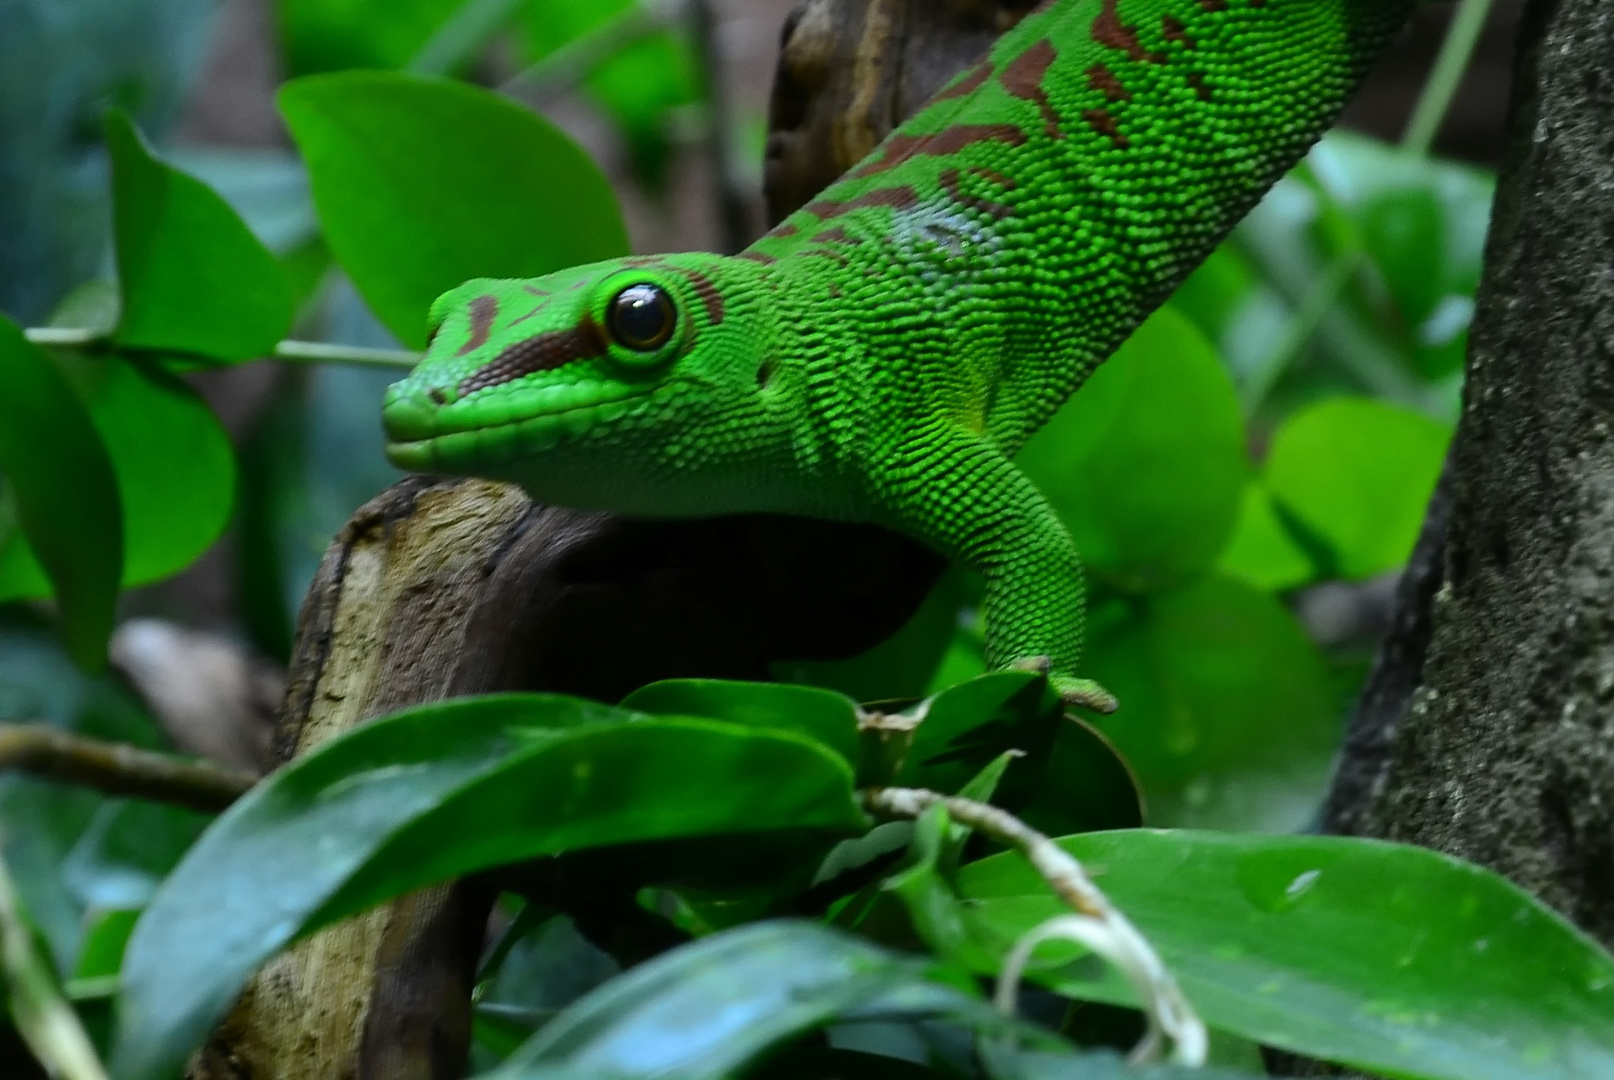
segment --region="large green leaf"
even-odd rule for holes
[[[1511,883],[1471,864],[1423,849],[1356,839],[1132,831],[1063,838],[1059,845],[1103,874],[1099,884],[1158,950],[1205,1021],[1259,1042],[1389,1075],[1444,1080],[1600,1080],[1614,1074],[1614,957]],[[1031,927],[1064,910],[1042,879],[1017,855],[1003,855],[965,866],[958,874],[959,916],[980,955],[996,955]],[[1071,996],[1125,1001],[1126,991],[1089,958],[1061,962],[1058,947],[1047,947],[1030,977]]]
[[[924,960],[902,956],[845,934],[811,923],[783,921],[760,923],[713,935],[675,950],[618,977],[566,1009],[492,1075],[501,1080],[579,1078],[677,1077],[681,1080],[723,1080],[781,1042],[839,1018],[894,1020],[952,1019],[988,1035],[1026,1029],[998,1014],[954,978],[941,980]],[[1057,1039],[1029,1032],[1041,1047],[1058,1046]]]
[[[8,586],[26,572],[19,549],[23,537],[38,554],[57,598],[64,642],[77,664],[94,669],[103,664],[123,562],[122,515],[117,484],[105,446],[78,397],[51,358],[26,340],[19,327],[0,316],[0,481],[0,599],[17,595]]]
[[[116,1061],[125,1080],[165,1079],[184,1060],[256,966],[297,936],[408,890],[480,869],[545,855],[626,843],[784,830],[859,831],[866,823],[853,798],[851,770],[834,752],[794,734],[691,718],[653,718],[576,699],[541,694],[446,701],[376,720],[315,750],[272,775],[219,818],[159,890],[129,942]]]
[[[794,731],[834,749],[855,770],[860,753],[857,704],[842,694],[814,687],[711,679],[665,680],[639,688],[622,700],[620,707],[654,715],[700,716],[748,726]]]
[[[450,81],[377,72],[347,72],[295,80],[280,90],[279,104],[308,165],[315,201],[331,250],[376,315],[399,339],[413,347],[424,346],[428,308],[438,295],[472,277],[528,277],[626,253],[627,241],[612,191],[597,167],[568,138],[536,114],[490,92]]]
[[[1193,325],[1169,307],[1156,312],[1021,450],[1016,458],[1061,515],[1092,573],[1127,591],[1148,592],[1190,581],[1210,568],[1229,536],[1249,470],[1237,397],[1215,353]]]
[[[230,520],[234,500],[235,457],[228,437],[207,403],[184,382],[152,365],[116,356],[94,358],[63,354],[58,358],[110,454],[122,506],[124,546],[123,587],[134,587],[165,578],[188,566],[216,540]],[[50,590],[44,573],[29,547],[17,545],[0,556],[0,598],[46,596]]]
[[[1274,510],[1270,497],[1259,481],[1252,481],[1245,490],[1237,523],[1216,567],[1225,575],[1245,582],[1267,591],[1280,591],[1309,583],[1317,575],[1311,559],[1290,533]]]
[[[1319,652],[1289,611],[1269,595],[1239,582],[1213,576],[1189,587],[1151,597],[1131,609],[1115,605],[1094,612],[1091,649],[1084,670],[1116,693],[1124,706],[1116,714],[1095,721],[1135,771],[1143,787],[1151,823],[1279,830],[1302,828],[1315,811],[1338,740],[1341,712]]]
[[[1439,475],[1450,433],[1445,427],[1414,412],[1370,399],[1342,397],[1326,400],[1291,415],[1275,434],[1265,465],[1264,481],[1273,498],[1331,552],[1336,564],[1331,570],[1348,578],[1363,578],[1404,564],[1421,527],[1428,499]]]
[[[277,261],[221,197],[204,184],[156,158],[125,114],[113,111],[106,118],[106,137],[112,160],[115,248],[122,301],[121,318],[113,337],[121,344],[190,353],[220,360],[242,360],[268,354],[288,327],[293,313],[289,284]]]

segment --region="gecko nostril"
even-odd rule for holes
[[[448,404],[448,400],[442,389],[435,387],[430,390],[428,395],[433,402],[440,406]]]

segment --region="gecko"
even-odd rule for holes
[[[617,258],[526,280],[470,280],[432,305],[426,357],[386,394],[382,412],[389,458],[402,469],[511,480],[540,502],[656,518],[770,512],[879,523],[913,537],[982,574],[987,666],[1043,671],[1065,703],[1111,712],[1115,698],[1080,671],[1084,616],[1083,570],[1071,536],[1012,456],[1332,124],[1373,60],[1420,0],[1051,0],[1030,14],[830,187],[737,255],[685,253]]]

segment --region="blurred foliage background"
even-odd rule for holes
[[[350,365],[254,362],[279,336],[358,347],[409,348],[415,281],[357,217],[365,200],[356,157],[309,175],[321,117],[363,107],[361,69],[440,75],[502,92],[512,110],[537,110],[585,151],[508,116],[531,175],[559,185],[527,205],[534,231],[593,200],[571,252],[723,248],[722,192],[745,191],[757,234],[766,92],[786,0],[731,0],[715,6],[710,73],[683,4],[635,0],[5,0],[0,3],[0,310],[18,326],[110,331],[136,360],[53,349],[51,363],[99,433],[122,509],[81,542],[122,553],[112,672],[90,675],[105,628],[58,637],[50,607],[54,556],[30,548],[27,486],[16,465],[0,478],[0,715],[141,745],[205,749],[163,649],[195,630],[224,636],[197,644],[256,658],[212,667],[183,652],[190,677],[228,681],[257,709],[259,738],[304,589],[331,535],[358,505],[398,477],[381,456],[377,404],[394,371]],[[1364,677],[1458,412],[1464,339],[1479,275],[1513,4],[1501,4],[1433,157],[1394,143],[1440,35],[1442,13],[1429,13],[1351,110],[1355,130],[1332,133],[1019,456],[1074,532],[1088,564],[1092,632],[1087,672],[1120,695],[1124,711],[1095,722],[1137,774],[1151,824],[1292,832],[1312,821],[1351,702]],[[0,847],[40,938],[94,1028],[131,921],[206,818],[12,775],[0,776]],[[982,670],[977,581],[953,571],[901,634],[864,657],[836,664],[779,664],[777,675],[873,700],[930,694]],[[498,979],[514,987],[540,970],[560,973],[518,995],[533,1008],[553,1008],[610,974],[610,961],[558,924],[523,940]],[[192,208],[219,277],[163,269],[165,254],[129,226],[156,192]],[[435,183],[462,185],[455,145],[434,146],[428,117],[417,139],[364,165],[394,176],[406,166],[426,199]],[[255,306],[208,324],[183,309],[199,288],[226,290],[255,273]],[[271,103],[281,79],[331,75],[287,109],[300,151]],[[371,118],[389,132],[424,114],[381,104]],[[1077,770],[1078,728],[1068,729],[1051,768]],[[494,209],[480,206],[495,249],[517,231]],[[445,264],[428,231],[395,239]],[[1048,805],[1039,823],[1058,832],[1059,808]],[[463,251],[473,267],[503,254]],[[713,115],[733,126],[714,140]]]

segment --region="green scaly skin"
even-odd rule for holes
[[[1067,701],[1109,710],[1114,698],[1077,674],[1084,612],[1080,561],[1066,530],[1010,456],[1169,293],[1328,126],[1415,0],[1063,0],[1033,13],[830,189],[739,255],[684,254],[611,260],[531,280],[473,280],[439,299],[430,316],[435,335],[424,362],[389,392],[383,413],[391,459],[403,468],[514,480],[539,501],[653,517],[768,511],[879,522],[918,538],[984,574],[987,660],[994,667],[1042,667]],[[639,322],[622,315],[614,298],[630,285],[658,286],[664,299],[642,290]],[[671,320],[671,335],[659,346],[644,328]]]

